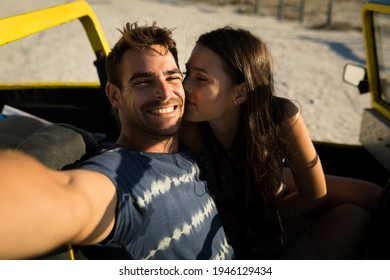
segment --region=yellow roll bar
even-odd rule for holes
[[[378,66],[376,53],[375,46],[375,41],[371,38],[375,38],[374,34],[372,13],[375,12],[382,13],[390,15],[390,7],[389,5],[373,3],[364,3],[362,11],[363,32],[365,39],[365,43],[367,64],[367,74],[370,88],[371,96],[371,106],[382,114],[387,118],[390,119],[390,113],[388,105],[381,102],[380,93],[379,94],[380,89],[378,75]]]
[[[76,0],[76,1],[27,13],[0,19],[0,46],[17,40],[53,27],[78,19],[84,27],[95,54],[102,53],[106,55],[110,52],[110,48],[102,29],[97,17],[88,3],[84,0]]]

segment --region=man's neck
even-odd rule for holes
[[[120,145],[124,146],[130,149],[144,152],[157,153],[178,153],[178,136],[174,136],[163,139],[155,139],[148,137],[129,137],[122,133],[118,139],[116,143]]]

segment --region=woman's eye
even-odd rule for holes
[[[201,75],[194,74],[190,73],[187,69],[187,71],[183,72],[183,80],[184,80],[191,77],[191,78],[196,80],[200,82],[204,82],[209,80],[205,77]]]
[[[199,76],[195,78],[199,81],[207,81],[207,78],[200,76]]]

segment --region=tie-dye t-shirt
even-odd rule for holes
[[[89,247],[86,255],[93,258],[102,259],[230,259],[234,257],[232,248],[228,244],[213,200],[207,191],[205,182],[199,179],[199,169],[189,151],[172,154],[136,152],[114,144],[108,144],[101,147],[98,153],[89,159],[81,163],[78,168],[96,171],[104,174],[110,178],[116,187],[118,200],[116,222],[114,229],[107,240],[96,246]]]

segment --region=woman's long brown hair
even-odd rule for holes
[[[285,142],[282,137],[280,127],[281,123],[284,118],[283,111],[283,104],[285,100],[274,95],[274,83],[272,61],[271,55],[265,43],[258,37],[244,29],[228,26],[204,34],[199,37],[197,43],[209,48],[223,59],[225,66],[225,70],[232,79],[233,84],[245,83],[247,92],[247,100],[242,105],[242,114],[240,126],[241,135],[235,136],[242,146],[244,172],[245,190],[243,197],[247,221],[264,232],[266,224],[271,232],[276,226],[277,221],[275,198],[275,190],[279,186],[283,167],[282,162],[286,147]],[[266,220],[267,224],[260,222]],[[259,222],[253,224],[255,220]]]

